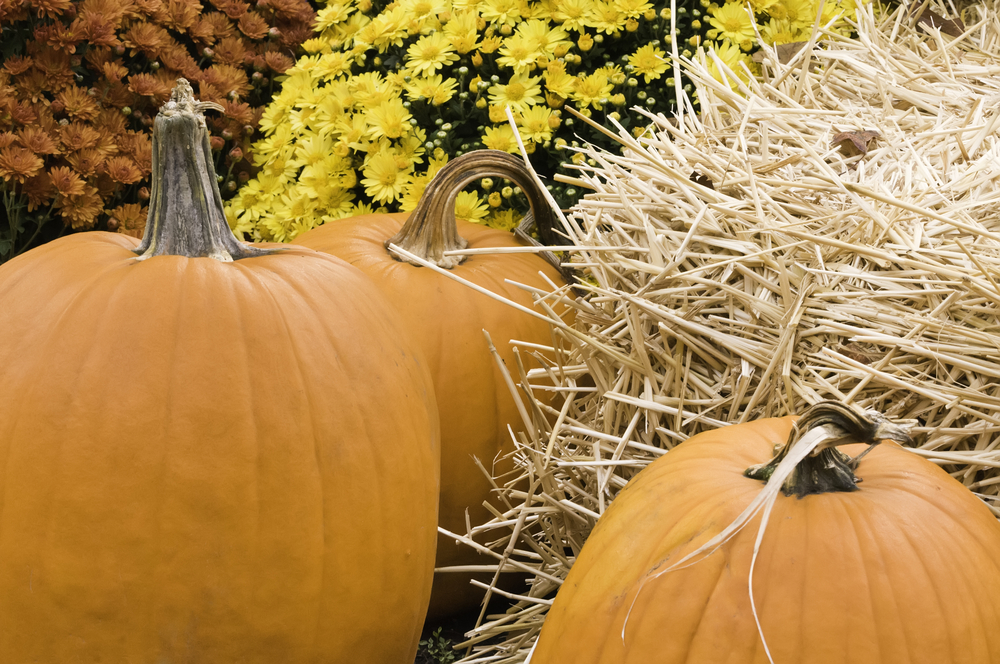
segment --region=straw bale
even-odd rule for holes
[[[1000,134],[1000,0],[988,0],[963,9],[965,31],[958,37],[945,34],[902,5],[880,15],[869,5],[859,10],[857,35],[849,38],[819,29],[787,65],[766,51],[760,78],[724,85],[709,74],[710,57],[686,63],[700,102],[700,114],[687,107],[674,118],[649,115],[650,127],[638,140],[612,122],[606,129],[623,143],[621,155],[585,148],[588,160],[573,181],[591,190],[564,221],[564,232],[574,248],[561,255],[582,279],[575,300],[568,288],[538,294],[539,310],[554,321],[551,349],[521,344],[519,352],[557,357],[546,369],[526,376],[520,366],[507,367],[523,407],[524,428],[510,433],[518,444],[516,473],[494,479],[503,507],[491,522],[452,536],[484,553],[483,569],[532,575],[521,593],[486,587],[483,595],[508,597],[512,608],[503,615],[484,615],[463,645],[464,663],[525,661],[552,599],[598,518],[629,479],[668,449],[701,431],[763,417],[782,416],[831,397],[917,422],[915,453],[942,465],[1000,516]],[[558,323],[552,311],[558,299],[576,309],[573,326]],[[956,7],[933,0],[928,6],[946,19],[957,16]],[[557,392],[551,407],[534,398],[542,389]]]

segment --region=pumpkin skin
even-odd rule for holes
[[[777,497],[754,569],[754,599],[773,662],[781,664],[1000,663],[1000,527],[986,506],[940,468],[890,442],[883,442],[861,461],[857,471],[864,481],[856,492]],[[731,524],[764,485],[741,474],[747,467],[767,461],[788,436],[793,417],[760,420],[696,435],[650,465],[630,482],[600,519],[555,599],[530,660],[531,664],[675,664],[768,664],[751,611],[747,582],[759,516],[713,554],[691,565],[648,579],[635,599],[641,583],[649,570],[665,569]],[[848,444],[843,451],[856,456],[865,446]],[[634,605],[622,638],[623,623],[634,600]]]
[[[0,266],[0,464],[0,662],[211,662],[274,663],[365,662],[396,664],[414,659],[431,586],[436,528],[439,455],[436,407],[428,371],[381,295],[359,271],[334,258],[298,247],[231,261],[163,254],[138,261],[132,237],[95,232],[58,239]]]
[[[497,475],[513,468],[511,462],[500,458],[514,450],[507,427],[524,428],[514,401],[489,349],[482,330],[489,332],[500,356],[516,378],[517,372],[511,340],[549,345],[553,342],[548,323],[517,311],[432,270],[395,260],[383,245],[403,227],[408,214],[373,214],[339,220],[303,233],[293,242],[340,257],[363,271],[387,297],[426,358],[431,371],[441,419],[441,469],[440,526],[452,532],[466,533],[466,509],[473,525],[489,520],[492,516],[482,504],[492,496],[492,485],[475,463],[474,456]],[[535,254],[474,255],[450,271],[460,277],[525,306],[532,307],[531,296],[505,279],[551,291],[551,286],[537,274],[542,271],[553,283],[563,283],[559,272]],[[452,572],[436,574],[429,616],[437,619],[477,604],[485,592],[469,584],[470,575]],[[457,219],[458,233],[467,240],[469,248],[522,246],[512,234]],[[443,534],[438,539],[437,567],[493,563]],[[529,369],[533,364],[524,352],[521,359]]]

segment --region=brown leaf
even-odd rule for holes
[[[875,142],[880,136],[879,132],[872,130],[866,130],[864,131],[851,131],[838,133],[833,136],[832,141],[833,145],[838,145],[842,153],[850,157],[861,155],[865,155]]]
[[[788,64],[805,45],[808,44],[808,41],[800,41],[774,45],[779,64]],[[763,51],[757,51],[752,55],[752,59],[758,63],[762,63],[764,56]]]
[[[917,22],[931,28],[938,28],[943,33],[953,37],[960,37],[965,31],[965,26],[960,18],[950,19],[945,18],[935,12],[928,7],[923,10]]]
[[[694,182],[701,185],[713,190],[715,189],[713,181],[709,177],[702,174],[697,171],[693,171],[689,177],[690,181]]]

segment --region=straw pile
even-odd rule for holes
[[[649,116],[654,126],[639,140],[613,128],[623,145],[623,156],[588,151],[594,167],[581,169],[578,182],[593,190],[571,213],[564,230],[576,248],[566,260],[584,276],[583,295],[570,303],[565,290],[538,296],[543,309],[561,299],[577,310],[573,329],[554,329],[554,350],[521,346],[522,354],[544,350],[559,357],[545,377],[521,375],[526,428],[513,434],[519,445],[517,475],[494,479],[506,507],[492,522],[454,536],[470,546],[473,533],[498,573],[529,572],[532,581],[521,593],[483,592],[509,596],[512,608],[504,615],[484,615],[466,643],[462,662],[524,662],[555,594],[600,514],[641,467],[694,434],[731,423],[792,413],[823,399],[849,401],[899,418],[916,419],[917,453],[942,465],[1000,515],[1000,181],[1000,0],[966,7],[964,34],[954,38],[920,19],[921,9],[899,8],[877,17],[870,6],[860,10],[857,37],[826,36],[822,31],[786,65],[768,53],[761,78],[731,89],[708,74],[709,61],[689,63],[702,108],[673,119]],[[533,398],[549,382],[558,394],[552,407]],[[957,16],[953,6],[935,6],[938,15]]]

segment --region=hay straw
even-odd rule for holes
[[[493,520],[450,535],[494,558],[495,583],[483,584],[485,600],[497,594],[512,602],[506,614],[483,616],[464,644],[464,664],[526,661],[557,589],[597,520],[627,481],[647,464],[694,434],[736,422],[795,413],[825,398],[846,401],[901,419],[915,419],[916,453],[940,465],[1000,514],[1000,110],[1000,0],[988,0],[965,10],[966,34],[955,39],[920,24],[904,7],[876,18],[870,5],[859,10],[856,38],[816,31],[821,40],[784,66],[766,53],[762,76],[733,90],[710,76],[707,59],[686,63],[702,109],[670,119],[646,113],[651,127],[639,140],[617,126],[605,127],[622,143],[622,155],[584,148],[588,161],[570,181],[591,191],[571,212],[563,230],[572,246],[565,261],[583,276],[577,299],[535,291],[540,311],[554,321],[552,347],[514,343],[546,365],[526,375],[522,366],[508,367],[528,430],[513,431],[518,472],[495,480],[500,505]],[[869,130],[881,135],[864,155],[848,156],[832,141],[834,134]],[[495,588],[500,574],[530,571],[532,578],[523,590]],[[555,322],[551,302],[573,306],[573,325]],[[950,6],[929,3],[941,15],[954,16]]]

